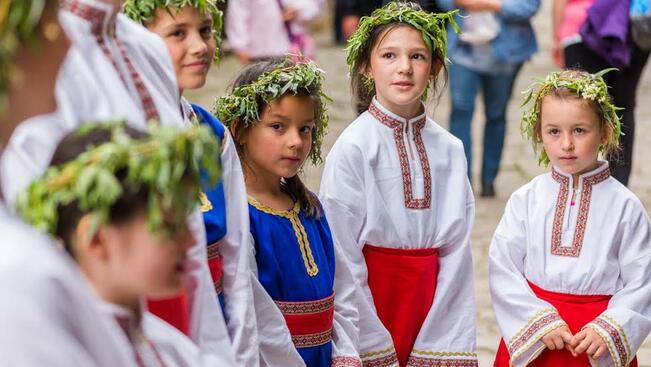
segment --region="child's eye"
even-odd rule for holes
[[[275,130],[281,130],[282,128],[282,124],[278,123],[274,123],[270,125],[271,128]]]
[[[549,129],[548,132],[549,135],[555,136],[559,134],[560,133],[559,129]]]
[[[381,55],[382,58],[391,59],[395,57],[395,54],[391,52],[386,52]]]
[[[578,127],[574,129],[574,132],[578,134],[580,134],[585,133],[585,129],[580,127]]]
[[[310,134],[312,132],[313,128],[313,126],[303,126],[300,130],[301,133],[306,134]]]
[[[205,26],[200,29],[200,32],[203,37],[206,38],[212,37],[213,31],[211,26]]]
[[[182,38],[185,36],[185,32],[184,31],[179,29],[180,30],[175,30],[169,34],[169,37],[178,38]]]
[[[418,53],[413,55],[412,54],[412,58],[418,60],[426,60],[426,56],[424,54]]]

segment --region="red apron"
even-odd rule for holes
[[[282,313],[292,337],[292,341],[297,348],[303,348],[317,346],[325,344],[331,341],[332,337],[332,333],[334,312],[334,299],[335,295],[333,291],[333,295],[314,301],[302,301],[298,302],[282,301],[274,301]]]
[[[147,300],[148,310],[185,334],[189,336],[189,325],[190,323],[189,308],[186,291],[182,289],[177,296],[166,299],[156,300]],[[222,276],[222,260],[221,255],[208,259],[208,264],[213,282],[218,294],[221,292]]]
[[[368,283],[378,315],[383,324],[391,334],[399,362],[401,367],[405,366],[421,327],[432,305],[436,289],[438,270],[438,249],[395,249],[378,247],[366,244],[363,248],[363,252],[368,270]]]
[[[607,295],[576,295],[553,292],[540,288],[529,281],[529,286],[539,299],[546,301],[556,308],[561,317],[568,325],[573,335],[580,331],[582,327],[592,321],[607,309],[611,296]],[[551,350],[545,349],[537,358],[528,365],[528,367],[553,367],[557,366],[572,367],[590,367],[588,356],[584,353],[574,358],[568,350]],[[495,367],[508,367],[510,364],[510,357],[504,341],[501,339],[494,364]],[[637,367],[637,360],[634,358],[630,365],[632,367]]]

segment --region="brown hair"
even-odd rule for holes
[[[542,107],[545,97],[549,96],[561,100],[572,100],[591,110],[598,118],[600,131],[608,134],[607,142],[602,146],[600,150],[605,158],[613,160],[617,159],[620,148],[618,139],[614,138],[615,133],[614,131],[613,122],[608,120],[606,112],[599,101],[592,99],[586,99],[575,91],[565,87],[559,87],[551,86],[544,94],[541,98],[540,102],[538,118],[533,126],[534,137],[538,143],[542,143]],[[588,78],[591,75],[586,71],[579,69],[568,69],[560,72],[560,74],[564,79],[573,80],[579,80]]]
[[[109,128],[97,128],[88,133],[83,135],[76,131],[67,134],[59,143],[50,162],[50,166],[61,165],[73,160],[78,156],[91,148],[111,140],[113,135]],[[135,187],[125,184],[126,172],[118,172],[117,176],[123,188],[123,192],[110,209],[108,222],[114,224],[122,224],[132,219],[139,213],[147,208],[149,196],[148,190],[143,187]],[[66,251],[75,257],[72,240],[77,225],[85,213],[80,209],[77,200],[71,203],[57,208],[58,220],[56,231],[56,236],[62,240]],[[133,128],[125,127],[124,131],[133,139],[143,139],[147,134]]]
[[[371,32],[360,53],[359,58],[351,72],[351,79],[350,83],[354,107],[359,115],[367,110],[375,94],[375,90],[369,87],[368,78],[364,75],[370,66],[370,62],[373,51],[391,31],[401,27],[411,27],[408,23],[400,22],[394,22],[378,26]],[[438,48],[434,47],[431,52],[432,60],[432,65],[431,74],[433,77],[428,87],[431,88],[436,99],[440,97],[437,83],[438,77],[434,73],[438,70],[439,64],[443,68],[444,76],[444,80],[447,81],[448,73],[445,61],[445,57]],[[422,10],[419,4],[412,2],[397,2],[401,6],[407,6],[418,10]],[[446,87],[444,82],[442,88]]]
[[[316,195],[309,191],[300,178],[298,173],[292,177],[284,178],[281,182],[281,189],[290,196],[292,200],[299,202],[302,209],[307,217],[312,217],[319,218],[321,214],[321,206]],[[235,88],[253,83],[262,75],[277,69],[291,66],[293,62],[286,57],[273,57],[257,61],[245,68],[236,79],[231,87],[231,91]],[[252,125],[246,126],[241,120],[237,119],[230,124],[230,132],[232,133],[236,148],[241,160],[242,165],[247,164],[244,148],[241,142],[248,130]],[[309,88],[299,88],[296,95],[300,97],[309,97],[314,105],[314,115],[316,123],[319,123],[319,118],[322,108],[319,88],[311,87]],[[257,103],[259,107],[258,114],[260,116],[268,104],[261,96],[257,96]],[[310,151],[314,148],[316,140],[315,134],[317,129],[313,129],[312,134],[312,144]]]

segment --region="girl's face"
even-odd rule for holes
[[[113,290],[113,295],[119,302],[119,298],[139,297],[161,298],[176,295],[181,288],[187,250],[196,243],[186,224],[177,229],[174,233],[167,233],[164,229],[157,233],[153,233],[149,230],[146,212],[142,211],[133,218],[122,224],[108,225],[103,226],[105,253],[105,278],[113,284],[108,288]]]
[[[421,103],[420,99],[433,75],[432,70],[433,61],[432,54],[427,48],[423,40],[421,32],[409,26],[400,26],[388,30],[379,37],[379,43],[371,50],[370,63],[366,74],[374,79],[377,100],[392,112],[406,118],[414,117],[421,112]]]
[[[583,101],[570,98],[562,99],[548,95],[542,100],[541,113],[541,137],[544,148],[552,164],[568,174],[572,174],[575,184],[580,175],[598,167],[598,154],[600,145],[607,142],[608,135],[605,129],[601,128],[599,116]]]
[[[155,20],[147,26],[149,30],[161,36],[167,45],[175,71],[178,86],[181,91],[188,89],[196,89],[202,87],[205,83],[207,74],[214,56],[216,45],[213,35],[212,20],[210,15],[201,13],[197,8],[187,6],[171,14],[166,11],[158,8]]]
[[[310,153],[312,144],[312,132],[315,127],[315,105],[311,97],[305,96],[285,95],[279,99],[271,102],[263,109],[260,121],[249,128],[244,135],[240,142],[243,147],[243,158],[258,180],[262,179],[272,184],[278,184],[282,177],[292,177],[296,175]]]

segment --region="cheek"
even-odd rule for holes
[[[176,42],[169,40],[166,41],[167,44],[172,63],[174,67],[177,72],[180,70],[182,63],[183,58],[185,54],[185,48],[182,42]]]

